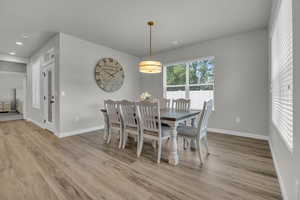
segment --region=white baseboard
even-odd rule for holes
[[[45,128],[42,126],[44,125],[36,121],[29,118],[24,118],[25,120],[31,122],[36,125],[40,127],[41,128]]]
[[[269,140],[269,144],[273,160],[273,161],[275,168],[279,183],[283,199],[283,200],[287,200],[288,198],[286,190],[283,183],[281,174],[280,173],[279,168],[276,157],[274,151],[273,146],[271,140]]]
[[[251,133],[237,131],[221,129],[213,128],[208,128],[208,131],[211,132],[225,134],[229,135],[233,135],[238,136],[251,138],[263,140],[269,140],[269,137],[268,136],[262,135]]]
[[[98,126],[84,129],[80,129],[68,132],[63,132],[58,134],[58,137],[61,138],[75,135],[82,134],[90,132],[99,130],[104,129],[104,125],[100,125],[102,126]]]

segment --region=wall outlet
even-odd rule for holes
[[[235,121],[238,125],[240,122],[240,117],[238,116],[235,118]]]

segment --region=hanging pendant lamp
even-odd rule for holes
[[[161,62],[152,60],[144,60],[146,61],[141,61],[139,64],[139,71],[142,73],[161,73],[162,66]],[[154,22],[153,21],[149,21],[147,24],[149,25],[150,29],[150,58],[152,55],[152,27],[154,24]]]

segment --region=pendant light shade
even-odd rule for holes
[[[139,64],[139,71],[142,73],[161,73],[162,66],[161,62],[157,61],[149,60],[145,60],[147,61],[141,61]],[[149,25],[150,29],[150,58],[152,54],[152,31],[151,27],[155,24],[154,23],[153,21],[149,21],[147,24]]]

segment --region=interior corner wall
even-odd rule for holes
[[[38,59],[39,59],[46,54],[49,50],[54,49],[55,57],[55,76],[58,77],[59,61],[59,56],[60,40],[59,33],[52,38],[45,44],[35,53],[30,57],[29,62],[27,65],[27,81],[26,85],[27,89],[26,96],[26,119],[31,121],[37,124],[42,127],[43,127],[43,118],[44,120],[43,114],[44,110],[43,101],[43,92],[44,94],[42,76],[40,79],[40,108],[38,109],[33,107],[32,104],[32,63],[33,63]],[[55,114],[56,128],[56,133],[59,129],[60,122],[59,117],[60,117],[59,112],[59,97],[58,92],[55,94],[56,100]],[[56,91],[58,91],[59,91],[59,86],[58,79],[57,77],[55,84]],[[41,73],[43,69],[41,65]]]
[[[152,57],[152,58],[160,61],[165,65],[176,62],[183,61],[210,56],[215,56],[216,65],[215,70],[215,110],[212,114],[209,124],[210,128],[230,130],[241,132],[252,133],[263,137],[268,135],[268,58],[268,38],[266,28],[258,30],[229,36],[196,44],[192,46],[183,47],[173,50],[161,53]],[[141,91],[146,91],[155,96],[163,96],[163,79],[162,74],[154,75],[141,75]],[[240,117],[240,123],[236,123],[236,117]]]
[[[140,84],[138,65],[140,59],[122,52],[103,46],[99,45],[62,33],[60,36],[60,70],[59,68],[60,95],[61,99],[60,104],[61,125],[60,123],[60,136],[65,136],[83,132],[87,130],[92,130],[100,128],[104,126],[104,122],[102,114],[99,109],[103,107],[104,100],[108,99],[119,100],[124,99],[137,100]],[[125,79],[123,85],[118,91],[110,93],[101,90],[97,85],[95,79],[95,67],[98,61],[106,57],[110,57],[116,59],[122,65],[125,72]]]

